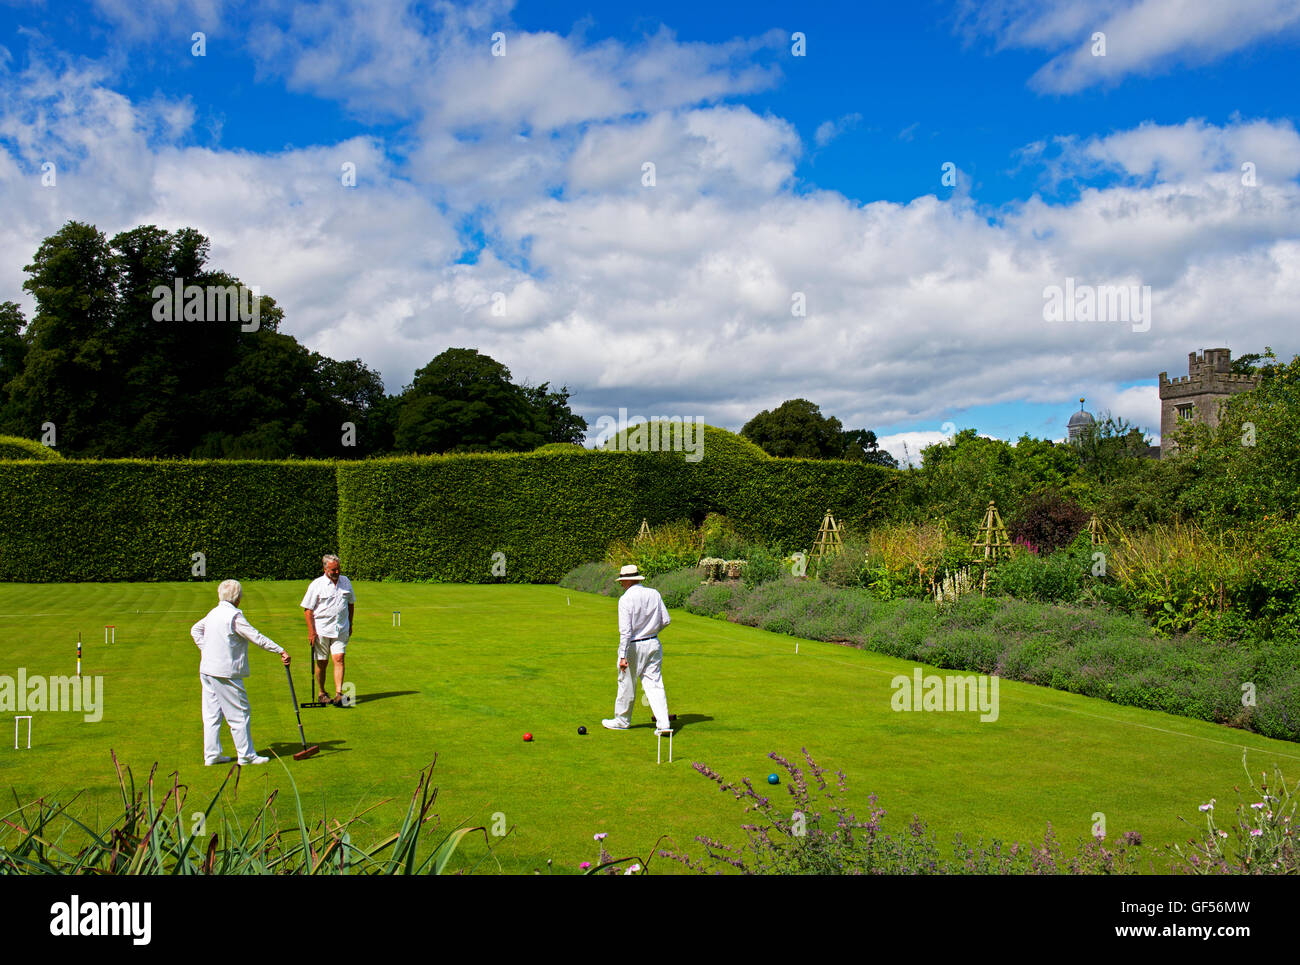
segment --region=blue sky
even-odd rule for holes
[[[568,385],[579,414],[698,415],[735,430],[759,410],[802,395],[851,426],[875,429],[898,455],[942,437],[945,422],[1001,437],[1060,437],[1079,397],[1158,433],[1155,373],[1185,374],[1186,352],[1210,346],[1293,355],[1300,279],[1300,140],[1297,136],[1298,0],[1065,0],[871,5],[566,3],[237,5],[214,0],[61,4],[0,0],[0,202],[0,299],[25,300],[21,269],[41,239],[71,217],[113,233],[141,223],[197,227],[212,239],[213,260],[278,299],[288,330],[320,352],[367,360],[394,391],[443,348],[470,345],[508,364],[517,378]],[[1151,287],[1149,320],[1044,321],[1045,288],[1072,285]],[[41,163],[56,162],[59,184],[40,185]],[[339,183],[344,163],[357,165],[356,187]],[[192,56],[193,32],[205,33],[205,56]],[[490,54],[495,32],[505,35],[504,57]],[[805,35],[804,56],[792,55],[794,32]],[[956,185],[941,183],[944,163],[955,166]]]

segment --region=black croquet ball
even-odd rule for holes
[[[588,732],[585,726],[579,726],[577,730],[579,735],[584,735]]]

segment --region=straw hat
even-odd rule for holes
[[[626,581],[642,581],[646,578],[640,573],[636,564],[628,564],[621,567],[617,581],[621,582]]]

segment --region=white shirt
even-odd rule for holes
[[[201,652],[200,673],[215,677],[242,678],[248,675],[247,651],[249,641],[273,653],[284,653],[283,649],[250,625],[240,610],[228,601],[222,601],[203,618],[192,626],[191,635]]]
[[[350,632],[348,605],[355,604],[355,597],[351,583],[346,576],[340,575],[336,584],[323,574],[310,584],[300,606],[313,612],[317,634],[322,637],[327,637],[347,642]]]
[[[620,598],[618,605],[620,638],[619,659],[626,659],[629,647],[635,641],[657,637],[660,630],[672,621],[659,592],[638,582],[627,589]]]

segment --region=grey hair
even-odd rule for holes
[[[242,589],[241,585],[237,580],[227,579],[222,582],[218,588],[218,596],[220,601],[229,602],[236,605],[242,597]]]
[[[328,554],[322,557],[322,565],[327,564],[332,561],[340,564],[341,567],[341,562],[338,556],[333,554]]]

